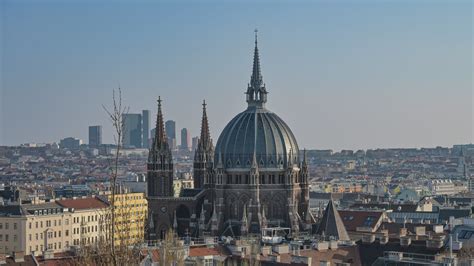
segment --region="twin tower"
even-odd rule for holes
[[[251,233],[259,233],[261,229],[274,226],[283,226],[291,228],[292,233],[297,233],[302,230],[310,230],[314,220],[309,211],[308,169],[305,152],[301,157],[296,139],[288,125],[278,116],[265,107],[268,93],[261,72],[257,36],[255,36],[255,43],[252,72],[246,93],[247,108],[232,119],[223,130],[214,149],[210,134],[205,102],[202,111],[201,133],[194,159],[194,189],[184,189],[179,197],[173,197],[173,161],[171,151],[166,138],[160,99],[158,99],[158,109],[156,131],[147,164],[148,178],[148,193],[150,222],[148,235],[150,239],[162,238],[166,232],[172,228],[181,236],[226,235],[245,235]]]

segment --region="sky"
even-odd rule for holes
[[[113,90],[121,86],[124,103],[133,114],[147,108],[152,112],[151,124],[155,125],[156,99],[161,95],[165,119],[176,120],[177,129],[188,127],[192,136],[199,136],[202,100],[206,99],[212,137],[215,144],[221,131],[234,116],[246,108],[244,92],[250,79],[254,39],[254,29],[258,27],[260,56],[263,78],[269,92],[267,107],[278,115],[291,127],[302,149],[354,149],[450,146],[454,144],[471,143],[474,137],[473,112],[473,1],[387,1],[113,1],[81,1],[1,0],[0,9],[0,145],[53,142],[69,136],[81,138],[87,143],[88,125],[102,125],[104,142],[113,143],[113,130],[101,105],[111,107]]]

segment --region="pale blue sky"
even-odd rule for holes
[[[104,142],[112,142],[112,131],[101,104],[110,105],[112,92],[119,84],[123,88],[124,100],[132,113],[149,108],[153,115],[151,124],[155,123],[156,99],[160,94],[163,100],[165,119],[177,120],[177,128],[188,127],[193,135],[198,135],[202,98],[207,100],[212,135],[215,143],[220,132],[231,118],[246,107],[244,92],[250,77],[253,48],[253,29],[258,28],[263,76],[270,94],[267,106],[289,124],[302,147],[313,148],[351,149],[385,147],[425,147],[473,142],[473,7],[471,1],[318,1],[311,2],[269,1],[204,1],[21,1],[1,0],[0,4],[1,28],[1,75],[0,146],[31,142],[52,142],[68,136],[79,137],[87,141],[87,126],[97,124],[104,125]]]

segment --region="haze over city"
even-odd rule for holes
[[[155,123],[157,96],[162,96],[165,117],[177,121],[177,128],[188,127],[194,137],[199,134],[201,103],[206,98],[212,136],[215,141],[226,124],[235,114],[245,109],[245,92],[250,75],[254,28],[258,28],[262,73],[268,92],[268,107],[289,123],[302,148],[360,149],[391,147],[431,147],[473,142],[472,46],[472,1],[414,1],[388,2],[324,1],[291,3],[283,1],[271,5],[247,2],[203,3],[161,1],[156,3],[145,1],[132,4],[125,1],[75,1],[68,4],[58,1],[1,1],[1,74],[0,145],[16,145],[29,142],[56,142],[69,135],[87,140],[87,127],[96,123],[104,126],[104,143],[113,143],[112,130],[102,105],[111,106],[112,90],[121,87],[124,101],[132,113],[146,109],[151,110],[151,124]]]

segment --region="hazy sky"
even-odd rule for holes
[[[354,1],[280,2],[228,1],[163,1],[159,2],[113,1],[22,1],[2,0],[0,4],[1,85],[0,145],[11,145],[29,142],[52,142],[68,136],[80,137],[87,142],[88,125],[104,125],[104,142],[112,142],[112,130],[101,105],[111,105],[112,90],[121,85],[125,102],[133,113],[149,108],[153,115],[151,124],[155,125],[156,97],[162,95],[165,119],[177,120],[177,130],[187,126],[193,136],[199,134],[202,99],[206,98],[212,134],[215,143],[221,130],[234,115],[246,108],[244,93],[250,78],[253,48],[253,29],[258,28],[263,77],[269,91],[267,107],[287,122],[296,136],[300,147],[315,148],[349,149],[387,147],[428,147],[473,142],[473,7],[471,1]]]

